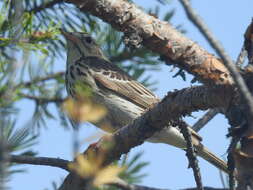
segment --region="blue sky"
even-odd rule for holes
[[[243,34],[252,17],[252,13],[253,2],[249,0],[239,1],[220,0],[204,1],[196,1],[192,1],[193,6],[207,24],[211,30],[221,42],[228,53],[235,60],[243,43]],[[192,170],[187,168],[188,164],[184,151],[175,148],[167,145],[146,143],[135,148],[130,152],[130,156],[136,152],[143,151],[144,153],[142,160],[151,162],[144,171],[149,174],[143,181],[143,185],[163,188],[176,189],[195,186]],[[71,131],[62,129],[57,122],[50,120],[48,123],[48,130],[41,129],[40,143],[33,148],[38,151],[40,156],[57,157],[65,159],[71,159],[72,155],[72,135]],[[68,174],[65,171],[55,168],[40,166],[26,167],[22,167],[28,168],[27,173],[16,174],[8,184],[13,190],[26,189],[26,190],[50,188],[51,181],[55,181],[59,184],[62,179]],[[229,142],[225,137],[228,125],[226,119],[221,115],[217,115],[200,133],[203,138],[203,143],[211,150],[221,156],[225,154],[227,146]],[[183,10],[178,1],[172,0],[170,5],[161,6],[161,13],[165,13],[168,10],[175,9],[176,13],[172,20],[172,24],[176,26],[180,24],[187,30],[186,36],[193,40],[210,52],[215,53],[213,51],[199,32],[187,19]],[[156,92],[159,97],[163,97],[168,91],[185,87],[190,86],[190,76],[187,77],[186,83],[178,78],[171,78],[176,71],[170,72],[171,68],[163,65],[160,72],[150,72],[153,78],[159,82],[157,86],[158,90]],[[200,159],[200,165],[204,185],[216,187],[221,187],[221,182],[218,170],[207,163],[207,162]],[[80,137],[84,138],[99,131],[90,125],[86,125],[81,132]],[[147,8],[154,7],[157,3],[153,0],[136,0],[139,6]],[[27,114],[32,108],[26,108],[20,115],[20,123],[25,124],[26,119],[28,119]],[[193,118],[185,119],[191,124],[197,120]],[[26,106],[28,102],[21,102],[20,107]],[[193,115],[197,117],[204,113],[194,113]],[[85,150],[87,143],[81,147],[81,150]],[[59,63],[60,67],[64,68],[65,64]]]

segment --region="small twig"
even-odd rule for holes
[[[252,40],[253,32],[253,18],[251,22],[251,23],[248,27],[244,35],[245,40],[244,41],[244,45],[248,55],[249,64],[251,64],[252,66],[253,62],[253,38]]]
[[[203,188],[200,171],[198,164],[198,161],[196,157],[196,153],[195,153],[191,137],[191,135],[187,127],[184,122],[180,121],[179,122],[180,124],[178,125],[180,129],[180,131],[183,135],[186,141],[187,145],[186,153],[189,163],[190,166],[193,170],[194,175],[197,187],[198,190],[203,190]]]
[[[64,2],[64,0],[54,0],[44,3],[42,3],[42,4],[36,7],[33,7],[32,9],[25,11],[28,12],[37,13],[44,10],[44,9],[48,8],[52,8],[54,5],[59,4]]]
[[[48,76],[35,78],[34,79],[30,81],[24,82],[21,83],[16,85],[14,88],[15,89],[22,87],[27,88],[28,88],[32,85],[39,82],[43,82],[48,80],[55,79],[55,78],[64,76],[65,72],[64,71],[60,71],[62,72],[59,72],[47,75]]]
[[[184,9],[186,12],[188,17],[195,25],[201,32],[208,41],[210,44],[220,57],[227,68],[231,74],[239,90],[240,94],[243,98],[247,107],[247,111],[246,109],[245,112],[248,112],[248,116],[249,118],[253,118],[253,98],[244,81],[236,66],[233,62],[231,58],[225,53],[225,51],[218,41],[215,38],[210,31],[206,25],[195,12],[191,6],[189,0],[180,0],[181,4],[183,5]]]
[[[41,165],[48,166],[49,166],[61,168],[65,170],[69,171],[68,166],[68,165],[70,162],[70,161],[62,159],[57,158],[41,157],[26,156],[10,155],[8,159],[9,162],[13,162],[21,164]]]
[[[226,178],[224,176],[221,170],[219,170],[220,179],[223,187],[224,189],[227,185],[226,185],[225,180],[226,180],[227,183],[227,181]],[[225,178],[225,179],[224,178]]]
[[[247,53],[246,48],[245,50],[245,45],[243,45],[238,56],[236,61],[236,65],[240,66],[244,63]]]
[[[180,0],[179,2],[181,3],[186,13],[188,18],[196,27],[200,32],[206,39],[207,41],[213,48],[220,57],[220,52],[222,52],[222,54],[225,54],[225,50],[222,47],[219,41],[217,40],[216,39],[209,29],[208,27],[203,21],[200,17],[191,6],[190,1],[188,0]]]
[[[209,109],[211,110],[207,110],[209,111],[203,115],[205,116],[203,116],[192,126],[193,130],[195,130],[197,132],[201,130],[206,124],[218,114],[218,109]]]
[[[229,152],[228,153],[227,160],[229,175],[229,189],[231,190],[235,190],[235,181],[234,172],[235,166],[233,156],[231,151]]]
[[[44,97],[34,96],[22,93],[20,93],[18,94],[22,96],[22,97],[36,101],[38,104],[49,103],[51,102],[56,103],[63,103],[61,102],[65,101],[66,98],[54,97]]]

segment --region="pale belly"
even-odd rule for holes
[[[107,110],[107,114],[105,117],[101,122],[97,123],[97,125],[104,125],[106,122],[106,125],[110,125],[110,126],[113,130],[114,131],[128,124],[138,117],[142,114],[143,114],[145,110],[138,106],[120,97],[113,94],[111,94],[105,98],[104,96],[96,96],[96,100],[105,106]],[[103,128],[103,126],[99,126],[97,127]],[[100,99],[102,98],[103,100]]]
[[[98,123],[94,124],[96,125],[100,128],[108,132],[113,132],[124,126],[128,125],[130,123],[145,112],[145,110],[138,106],[118,96],[111,94],[107,98],[96,96],[98,102],[99,102],[103,102],[103,104],[107,109],[108,113],[104,119]],[[172,145],[180,148],[184,148],[185,146],[185,141],[181,133],[175,127],[167,126],[162,130],[156,133],[151,137],[147,140],[147,141],[155,143],[164,143]],[[104,99],[101,101],[101,97],[102,98]]]

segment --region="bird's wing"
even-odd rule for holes
[[[93,76],[97,84],[98,85],[112,91],[120,96],[125,98],[137,105],[138,105],[144,109],[148,109],[153,105],[159,102],[158,96],[156,96],[149,90],[140,83],[131,78],[128,74],[112,63],[104,59],[89,56],[89,57],[82,58],[79,64],[83,64],[88,66],[92,71]],[[196,132],[189,126],[190,133],[199,141],[203,140],[202,139],[197,132]]]
[[[118,67],[112,63],[104,59],[103,59],[96,57],[85,57],[83,61],[87,65],[88,65],[91,70],[97,84],[98,85],[112,91],[120,96],[145,109],[149,108],[160,100],[149,90],[140,83],[131,78],[130,76]]]

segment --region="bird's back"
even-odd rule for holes
[[[158,102],[158,98],[150,91],[141,84],[134,80],[126,73],[118,67],[112,63],[106,60],[97,57],[93,57],[83,57],[79,59],[74,63],[68,65],[66,75],[66,84],[68,91],[69,95],[75,98],[78,97],[74,88],[76,83],[84,83],[91,87],[93,93],[93,97],[96,102],[101,104],[105,106],[108,111],[108,113],[104,120],[98,124],[101,125],[110,125],[115,129],[119,128],[130,123],[134,119],[140,116],[150,106]]]

